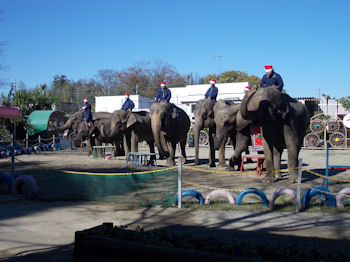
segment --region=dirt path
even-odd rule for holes
[[[203,234],[215,234],[228,236],[234,234],[242,238],[266,239],[313,243],[326,246],[334,246],[350,241],[350,217],[349,213],[333,214],[327,214],[311,212],[297,213],[272,212],[267,209],[258,212],[239,209],[224,211],[203,208],[198,210],[154,207],[150,208],[131,208],[130,206],[103,202],[59,201],[51,202],[34,200],[30,201],[9,195],[0,195],[0,236],[0,257],[7,257],[6,261],[71,261],[74,232],[98,225],[104,222],[112,221],[115,225],[125,225],[132,229],[138,226],[143,226],[147,229],[158,228]],[[125,161],[121,156],[116,160],[95,160],[87,157],[85,153],[74,151],[62,151],[60,152],[44,152],[34,155],[23,155],[17,157],[16,172],[29,173],[35,170],[40,170],[47,175],[47,181],[50,182],[50,170],[82,170],[94,172],[130,172],[130,168],[125,166]],[[204,196],[214,189],[221,188],[231,190],[236,196],[239,191],[247,187],[256,187],[264,191],[268,197],[276,189],[287,187],[295,189],[296,185],[289,185],[287,173],[280,181],[270,185],[263,184],[260,178],[253,176],[235,175],[228,173],[203,172],[183,169],[183,189],[198,189]],[[320,150],[302,150],[300,155],[306,168],[324,174],[325,160],[325,152]],[[350,151],[331,151],[331,160],[334,165],[348,165]],[[322,184],[322,179],[314,175],[304,174],[302,187],[304,192],[310,186]],[[339,171],[331,173],[333,177],[350,179],[350,171]],[[194,152],[193,148],[188,148],[189,163],[185,166],[193,167]],[[337,192],[348,185],[340,184],[330,186],[331,192]],[[225,171],[225,168],[210,169],[203,163],[199,168],[212,171]],[[252,197],[245,199],[247,203],[261,203],[260,199]],[[200,158],[204,162],[208,155],[207,150],[202,148]],[[248,164],[244,167],[249,170],[253,170],[256,164]],[[282,159],[282,169],[286,167],[286,153]],[[5,166],[8,160],[2,158],[0,165]],[[227,149],[226,157],[231,155],[233,149]],[[165,161],[158,161],[159,166],[165,166]],[[53,184],[52,191],[61,185]],[[9,171],[9,167],[1,170]],[[140,168],[145,171],[149,168]]]

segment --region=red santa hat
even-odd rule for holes
[[[210,82],[208,83],[212,84],[216,84],[216,80],[214,79],[210,79]]]
[[[82,105],[82,109],[85,109],[87,107],[84,105]]]
[[[249,85],[245,87],[244,90],[245,91],[247,92],[250,91],[251,87],[251,85],[250,87]]]
[[[266,73],[274,71],[273,70],[273,66],[271,65],[265,65],[264,68],[265,66],[265,71]]]
[[[162,82],[161,83],[161,87],[166,87],[166,82],[164,81]]]
[[[124,95],[127,97],[129,97],[129,94],[127,93]]]
[[[88,98],[84,98],[84,102],[88,102]]]

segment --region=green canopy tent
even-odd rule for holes
[[[27,122],[27,132],[29,136],[29,137],[34,138],[38,137],[39,135],[43,138],[49,138],[53,136],[51,135],[58,135],[56,130],[55,130],[49,125],[49,121],[55,125],[56,127],[63,126],[65,122],[67,119],[62,112],[58,111],[50,110],[36,110],[38,111],[33,111],[29,116]]]

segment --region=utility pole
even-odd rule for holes
[[[218,74],[222,73],[221,72],[221,59],[225,56],[221,55],[218,55],[213,57],[218,59]]]
[[[136,95],[138,95],[138,83],[137,85],[136,83],[135,90]]]

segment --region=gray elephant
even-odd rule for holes
[[[194,139],[195,145],[195,165],[200,165],[199,158],[199,141],[200,131],[204,128],[209,128],[209,167],[215,167],[215,152],[213,136],[215,134],[214,107],[214,102],[210,99],[202,99],[197,102],[196,107],[194,113],[195,118],[195,122],[193,126]],[[226,166],[225,161],[225,141],[222,141],[219,151],[219,162],[218,166]]]
[[[169,167],[175,165],[175,156],[176,144],[180,142],[181,151],[183,163],[187,161],[186,157],[185,148],[187,140],[187,134],[190,127],[190,120],[187,114],[180,108],[171,103],[165,102],[156,102],[150,105],[150,110],[151,124],[152,130],[156,145],[159,151],[160,157],[162,158],[166,157],[168,162]]]
[[[68,135],[67,133],[68,138],[74,142],[78,147],[82,140],[88,140],[88,154],[90,155],[92,152],[92,146],[97,145],[101,145],[103,142],[116,144],[117,148],[117,154],[122,154],[123,149],[120,145],[120,141],[122,141],[122,137],[106,138],[102,138],[100,134],[100,129],[104,122],[106,124],[109,122],[112,115],[111,113],[103,112],[96,112],[92,113],[92,117],[93,125],[91,128],[86,128],[83,117],[83,111],[79,111],[70,116],[66,122],[64,126],[58,128],[52,125],[56,129],[60,131],[68,130]]]
[[[129,152],[138,152],[138,142],[146,141],[150,148],[150,153],[155,153],[153,133],[151,127],[151,121],[149,113],[145,111],[135,112],[120,110],[114,111],[110,120],[110,127],[111,125],[110,133],[106,134],[104,129],[101,130],[102,136],[107,137],[114,137],[120,135],[124,135],[124,142],[125,156],[127,156]]]
[[[298,157],[309,122],[309,113],[305,105],[292,98],[288,95],[281,92],[275,87],[255,87],[247,93],[243,99],[240,109],[243,118],[251,121],[255,124],[262,126],[263,140],[266,167],[267,171],[267,175],[264,182],[270,183],[281,175],[277,171],[274,179],[274,170],[280,170],[280,165],[281,155],[285,147],[288,151],[288,165],[290,176],[289,180],[293,183],[297,182],[297,175]]]
[[[215,149],[218,149],[226,140],[229,136],[231,138],[234,148],[234,153],[231,157],[229,163],[230,169],[234,169],[234,165],[238,165],[238,170],[241,163],[241,155],[244,150],[249,153],[248,149],[247,149],[250,143],[250,121],[243,119],[241,114],[239,110],[240,108],[240,104],[233,104],[229,102],[223,100],[219,100],[214,107],[214,119],[216,127],[216,132],[214,138]]]
[[[118,134],[110,135],[106,136],[105,133],[111,134],[111,117],[101,117],[94,120],[93,121],[93,126],[89,131],[88,138],[91,144],[91,147],[95,146],[101,146],[103,142],[104,143],[109,143],[113,144],[116,148],[114,152],[114,156],[124,156],[125,154],[124,148],[123,145],[123,134]]]

